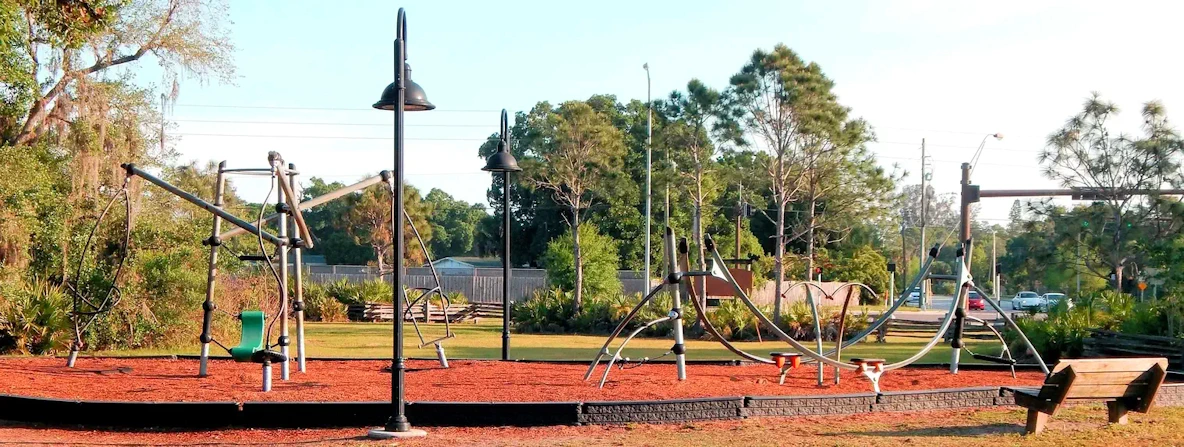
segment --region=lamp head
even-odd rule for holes
[[[405,83],[404,102],[404,111],[425,111],[435,109],[435,105],[428,100],[424,91],[418,84],[411,80],[411,68],[407,64],[404,76]],[[397,81],[388,85],[384,90],[380,98],[373,106],[375,109],[386,110],[394,110],[397,99],[398,88]]]
[[[501,139],[498,145],[498,151],[488,157],[486,166],[482,168],[483,171],[492,172],[518,172],[522,171],[513,155],[508,150],[505,139]]]
[[[998,140],[1002,140],[1003,138],[1003,134],[1001,133],[994,133],[996,134],[992,134],[991,136]]]

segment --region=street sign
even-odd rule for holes
[[[1147,283],[1143,282],[1139,282],[1137,286],[1140,291],[1144,291],[1147,287]]]

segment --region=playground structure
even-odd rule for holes
[[[318,197],[297,204],[298,172],[293,164],[285,166],[282,158],[276,151],[268,154],[269,167],[228,169],[225,161],[219,163],[212,204],[130,164],[122,164],[126,174],[123,188],[112,197],[96,220],[82,252],[73,282],[67,285],[74,301],[71,316],[75,337],[66,366],[73,368],[83,345],[84,333],[93,321],[116,306],[121,295],[117,284],[130,248],[131,224],[127,185],[133,176],[137,176],[209,212],[214,216],[211,235],[201,243],[210,247],[206,293],[204,302],[198,377],[208,377],[210,343],[225,350],[234,361],[262,363],[263,369],[263,391],[271,390],[272,363],[280,362],[282,380],[290,380],[289,300],[296,327],[296,364],[299,372],[305,372],[307,364],[304,331],[303,270],[302,249],[313,247],[313,241],[303,218],[302,211],[382,182],[393,192],[392,174],[388,171]],[[241,337],[238,345],[231,347],[217,340],[211,331],[215,312],[222,312],[214,301],[219,251],[226,239],[247,233],[257,236],[260,255],[235,255],[242,261],[263,262],[275,279],[280,308],[268,323],[266,314],[259,310],[244,310],[232,317],[241,322]],[[107,290],[98,299],[80,283],[86,253],[92,248],[94,236],[119,198],[124,200],[126,213],[123,244],[118,263]],[[267,204],[275,192],[275,213],[263,217],[266,206],[261,208],[259,218],[253,223],[245,221],[224,210],[224,188],[229,175],[270,176],[271,187],[263,203]],[[411,289],[420,293],[412,300],[404,290],[401,296],[407,304],[403,317],[411,319],[422,347],[434,343],[441,367],[447,368],[448,364],[442,342],[455,336],[446,318],[443,337],[427,340],[411,310],[418,303],[428,306],[432,296],[438,296],[446,314],[450,303],[433,266],[434,287]],[[428,253],[425,243],[408,215],[403,214],[424,251]],[[294,294],[288,290],[289,264],[294,275]],[[222,221],[233,223],[235,229],[220,234]],[[276,221],[276,234],[269,233],[263,228],[269,221]],[[271,335],[277,320],[281,328],[273,344]],[[264,241],[274,244],[276,254],[268,255]]]
[[[823,353],[817,301],[808,292],[807,299],[813,315],[817,350],[810,349],[781,330],[757,307],[727,270],[710,236],[706,236],[704,244],[710,255],[705,272],[687,271],[688,250],[684,239],[679,245],[680,261],[676,268],[673,258],[673,231],[667,228],[666,243],[668,274],[663,283],[654,288],[616,327],[590,365],[583,379],[587,381],[605,356],[610,358],[598,385],[602,388],[614,363],[624,359],[620,354],[631,339],[647,327],[667,322],[674,324],[675,343],[671,351],[676,354],[677,380],[686,380],[680,301],[691,296],[690,277],[711,276],[724,280],[733,286],[735,294],[755,316],[760,324],[796,350],[805,359],[791,353],[777,352],[766,358],[743,351],[723,338],[705,317],[704,309],[698,308],[700,324],[728,350],[745,359],[778,366],[783,378],[788,369],[809,361],[818,363],[818,386],[824,383],[824,364],[835,368],[836,383],[841,370],[858,371],[868,378],[876,392],[880,392],[879,379],[883,373],[907,366],[919,360],[937,345],[951,328],[950,345],[952,349],[950,372],[957,375],[961,351],[966,350],[976,359],[1010,365],[1014,374],[1015,360],[1004,342],[1003,356],[990,356],[971,352],[962,338],[967,321],[985,324],[983,320],[967,315],[968,292],[975,289],[1018,336],[1043,373],[1049,374],[1048,367],[1021,329],[1003,310],[997,299],[976,286],[970,273],[970,256],[972,245],[970,230],[970,205],[980,198],[979,186],[970,184],[971,164],[962,165],[962,198],[959,230],[959,240],[954,275],[932,274],[931,269],[942,244],[933,245],[917,275],[902,292],[906,294],[926,279],[956,281],[955,295],[935,334],[916,354],[899,362],[888,364],[883,359],[851,359],[850,364],[841,360],[842,349],[862,340],[888,322],[905,302],[903,295],[894,300],[894,304],[881,314],[864,330],[845,340],[841,323],[835,348]],[[610,353],[609,348],[642,306],[663,289],[675,289],[672,310],[667,317],[647,323],[624,338],[616,350]],[[846,308],[845,302],[840,321],[845,320]],[[690,300],[699,307],[699,300]]]

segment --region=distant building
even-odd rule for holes
[[[435,261],[431,264],[443,275],[456,274],[473,274],[475,269],[480,268],[501,268],[501,260],[497,258],[461,257],[446,257]]]

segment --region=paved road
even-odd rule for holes
[[[935,295],[930,297],[929,310],[923,311],[899,311],[895,314],[898,318],[919,320],[924,321],[939,321],[943,318],[950,307],[953,297],[948,295]],[[980,311],[970,311],[969,315],[988,321],[997,319],[1000,316],[988,305],[986,310]],[[999,303],[1003,308],[1005,312],[1011,313],[1010,300],[1005,299]]]

